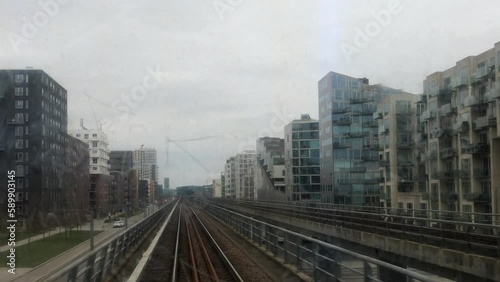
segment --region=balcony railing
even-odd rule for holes
[[[340,126],[344,126],[351,125],[352,121],[352,119],[350,118],[342,118],[338,120],[333,120],[332,123],[334,125]]]
[[[451,104],[451,102],[440,107],[440,114],[441,116],[445,116],[458,113],[456,107],[452,107]]]
[[[347,108],[332,109],[332,114],[339,114],[346,113],[350,111],[350,107],[345,107]]]
[[[413,141],[408,141],[410,142],[398,142],[396,145],[397,148],[400,149],[409,149],[413,147],[415,145]]]
[[[370,97],[367,98],[365,97],[361,98],[351,98],[350,101],[351,104],[360,104],[364,103],[373,102],[374,100],[374,98]]]
[[[464,193],[463,196],[465,200],[473,202],[490,202],[491,200],[491,195],[487,193]]]
[[[422,193],[422,199],[424,200],[428,200],[435,201],[439,200],[439,195],[437,193],[433,193],[426,192]]]
[[[492,127],[496,126],[496,118],[495,118],[492,116],[484,116],[477,118],[474,122],[474,130],[480,130],[486,128],[490,126]],[[493,119],[494,121],[494,122],[492,121]]]
[[[374,120],[372,121],[365,122],[361,125],[364,127],[378,127],[378,121]]]
[[[454,88],[455,88],[467,85],[468,83],[468,77],[462,76],[464,77],[458,76],[454,76],[456,77],[452,77],[451,82],[451,87]]]
[[[346,138],[361,138],[369,136],[369,133],[367,132],[347,132],[349,133],[344,133],[343,137],[344,136]]]
[[[362,156],[361,159],[366,162],[373,162],[381,160],[379,159],[381,158],[377,155],[378,156],[370,155],[372,156],[368,155],[370,156]]]
[[[462,153],[465,154],[476,154],[478,155],[483,154],[487,154],[491,151],[490,150],[489,144],[486,144],[480,143],[478,144],[470,144],[462,149]]]
[[[351,144],[347,142],[334,142],[333,145],[333,149],[343,149],[350,148],[351,146]]]
[[[469,123],[468,121],[464,121],[453,125],[453,134],[464,134],[468,132],[469,130]]]
[[[491,177],[491,175],[490,170],[486,169],[478,169],[474,171],[474,176],[477,178],[487,178]]]
[[[427,120],[432,119],[436,117],[435,112],[429,110],[425,110],[427,111],[422,112],[421,117],[422,120]]]
[[[380,166],[390,166],[390,160],[380,160],[379,163]]]
[[[477,105],[479,102],[477,97],[473,96],[467,96],[464,101],[464,105],[465,107],[469,107]]]
[[[440,159],[446,159],[450,158],[455,157],[457,156],[456,151],[455,149],[451,148],[447,148],[440,150]]]
[[[458,194],[456,192],[452,191],[450,192],[445,192],[441,193],[441,200],[446,202],[450,202],[457,201],[458,199]]]
[[[350,170],[351,173],[362,173],[366,172],[366,167],[362,166],[363,167],[352,167]]]

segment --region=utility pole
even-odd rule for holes
[[[93,251],[94,247],[94,211],[91,206],[90,213],[90,251]]]

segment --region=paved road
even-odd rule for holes
[[[89,252],[90,246],[89,239],[62,254],[42,264],[35,268],[16,268],[16,273],[15,275],[8,273],[8,267],[0,267],[0,281],[27,281],[31,282],[36,281],[43,281],[43,278],[49,275],[58,269],[62,269],[65,265],[79,257]],[[98,219],[94,221],[94,229],[103,231],[94,237],[94,246],[98,247],[100,243],[104,242],[115,234],[124,231],[124,228],[113,228],[113,223],[104,223],[104,219]],[[145,215],[141,214],[128,218],[129,228],[143,219]],[[16,242],[16,246],[20,246],[27,243],[28,239]],[[90,224],[88,223],[82,226],[81,230],[90,230]],[[43,235],[39,235],[31,238],[31,242],[43,238]],[[57,234],[53,230],[50,235]],[[0,246],[0,252],[2,249]]]

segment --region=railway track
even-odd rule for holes
[[[199,282],[212,281],[243,281],[243,280],[201,221],[190,205],[188,201],[183,199],[179,204],[171,222],[167,226],[164,233],[161,238],[163,245],[158,247],[154,254],[155,259],[149,262],[140,281],[176,281],[180,282],[189,281]]]

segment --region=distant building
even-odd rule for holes
[[[76,138],[66,135],[68,141],[67,152],[68,180],[68,189],[66,189],[66,193],[67,209],[73,223],[80,223],[85,222],[89,209],[90,200],[89,195],[89,157],[88,144]]]
[[[255,150],[245,150],[238,154],[234,158],[234,191],[236,199],[256,199],[256,191],[254,183],[254,176],[255,154]]]
[[[221,179],[214,179],[213,182],[212,187],[213,185],[213,197],[215,197],[220,198],[222,195]]]
[[[158,182],[158,176],[157,172],[153,173],[154,168],[153,166],[157,167],[157,151],[153,148],[146,148],[142,147],[139,149],[134,151],[134,155],[133,160],[134,168],[138,170],[138,174],[140,179],[149,181]]]
[[[77,130],[69,130],[68,134],[82,141],[87,143],[89,146],[89,174],[98,174],[109,175],[109,160],[108,139],[106,134],[102,130],[98,129],[86,129],[83,125],[83,120],[81,123],[81,128]]]
[[[168,178],[164,178],[164,182],[163,187],[164,190],[169,190],[170,188],[170,179]]]
[[[310,118],[308,114],[303,114],[299,120],[294,120],[285,126],[285,166],[286,170],[285,175],[286,190],[287,200],[292,201],[320,201],[320,165],[319,161],[320,155],[319,142],[318,121]]]
[[[56,81],[42,70],[25,69],[27,70],[0,70],[0,171],[0,180],[1,186],[6,188],[0,190],[0,209],[4,211],[0,217],[5,217],[7,208],[7,171],[15,171],[16,193],[16,216],[18,220],[25,218],[31,221],[32,229],[41,229],[48,214],[52,213],[61,219],[66,214],[67,176],[69,170],[65,169],[67,160],[67,91]]]
[[[257,139],[256,150],[256,160],[254,177],[255,185],[257,192],[257,197],[260,199],[277,200],[285,198],[285,170],[284,147],[284,139],[280,138],[265,137]]]
[[[226,184],[225,172],[221,172],[220,180],[221,184],[221,198],[225,198]]]
[[[226,161],[224,174],[225,176],[225,183],[223,192],[223,196],[226,198],[235,198],[235,178],[236,172],[235,157],[231,157]]]

